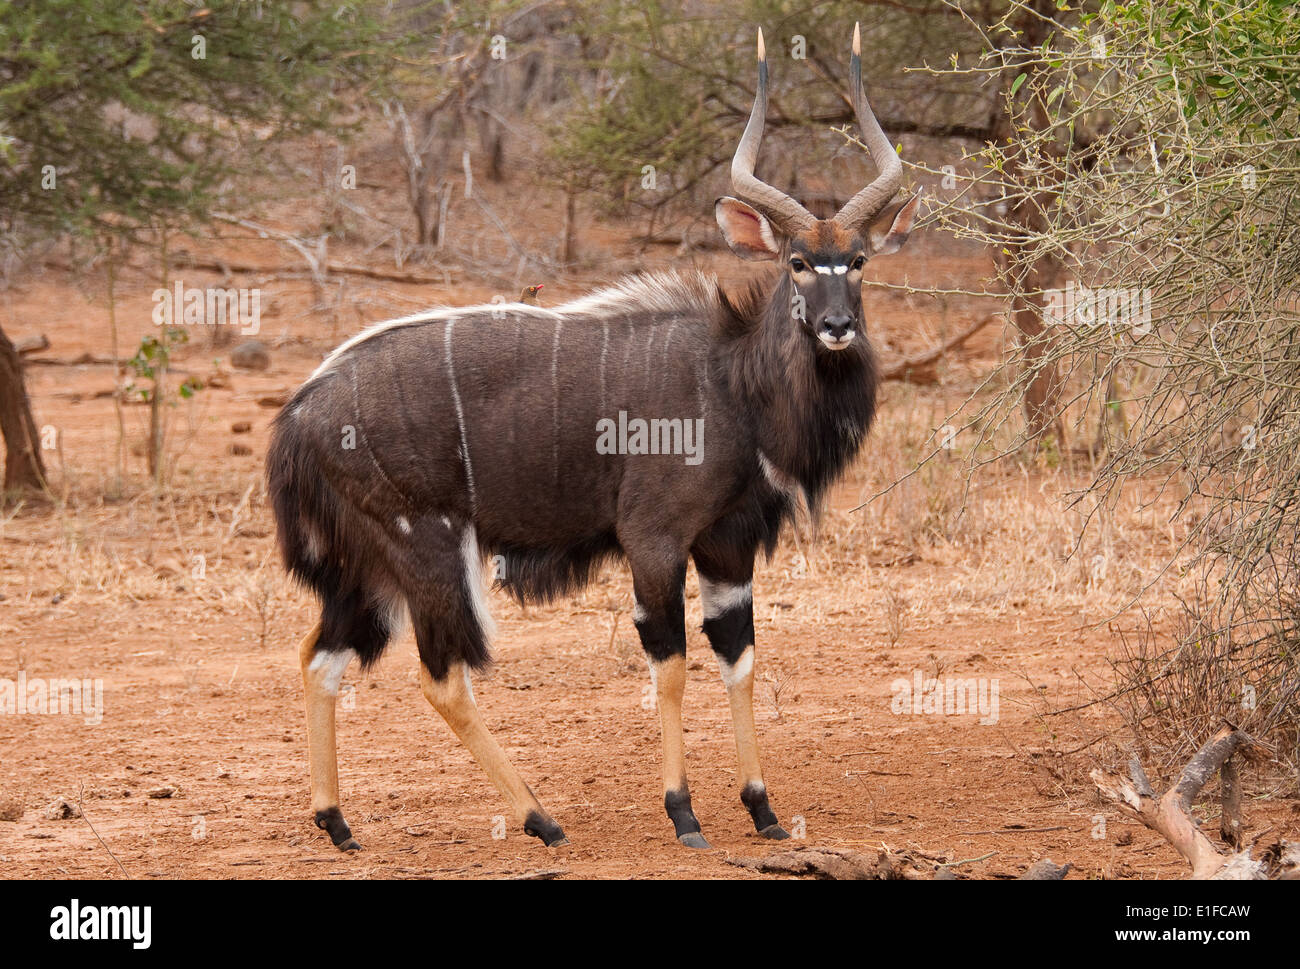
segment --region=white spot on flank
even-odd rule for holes
[[[351,648],[339,651],[318,651],[309,665],[308,670],[319,689],[331,696],[337,695],[343,676],[350,662],[358,655]]]
[[[699,579],[700,591],[703,609],[703,618],[707,620],[716,618],[733,609],[752,603],[752,582],[747,582],[742,585],[713,581],[701,575]]]
[[[450,520],[447,516],[443,515],[440,519],[443,525],[448,528],[452,528]]]
[[[412,531],[411,525],[408,519],[404,516],[399,515],[396,519],[396,523],[399,530],[404,534],[409,535]]]
[[[730,690],[741,684],[752,674],[753,664],[753,646],[748,646],[734,665],[728,663],[719,656],[718,661],[720,674],[725,687]]]
[[[648,613],[644,606],[639,601],[634,604],[633,617],[634,623],[643,623],[648,617]]]

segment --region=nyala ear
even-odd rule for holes
[[[922,191],[920,187],[910,199],[887,206],[870,227],[868,235],[872,255],[881,255],[893,253],[899,250],[907,240],[918,214]]]
[[[732,197],[722,197],[715,202],[715,216],[727,244],[736,255],[748,260],[768,260],[776,258],[780,253],[780,247],[770,224],[766,218],[752,207]]]

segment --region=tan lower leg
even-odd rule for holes
[[[728,695],[736,741],[742,801],[750,812],[757,829],[770,837],[777,838],[786,837],[769,805],[761,771],[753,706],[754,654],[752,645],[747,647],[734,665],[720,660],[719,666]]]
[[[665,793],[684,790],[687,785],[682,717],[682,711],[686,674],[685,658],[675,656],[654,665],[654,674],[657,705],[661,723],[663,763],[663,781]]]
[[[299,653],[305,690],[311,786],[311,806],[315,812],[338,806],[338,778],[336,744],[335,703],[336,696],[330,693],[326,685],[327,669],[322,665],[313,666],[316,645],[321,629],[319,622],[300,642]]]
[[[300,642],[299,654],[305,690],[310,772],[311,805],[317,825],[328,832],[334,844],[345,850],[353,850],[360,847],[353,839],[339,809],[339,790],[337,761],[335,708],[338,689],[343,673],[355,654],[351,651],[316,652],[316,647],[321,629],[319,622]]]
[[[549,846],[567,843],[562,831],[549,816],[512,764],[483,721],[474,698],[467,668],[460,664],[454,665],[443,680],[435,680],[421,663],[420,670],[420,684],[425,697],[440,714],[483,769],[507,802],[516,820],[524,826],[526,831],[539,837]]]
[[[753,646],[747,648],[734,666],[721,665],[724,682],[728,695],[736,741],[739,769],[739,778],[742,788],[752,783],[762,784],[762,780],[753,707]]]
[[[663,778],[665,810],[672,821],[679,841],[693,848],[709,848],[708,842],[703,838],[691,804],[686,774],[682,708],[686,675],[685,656],[674,656],[653,664],[657,704],[660,716],[663,748]]]

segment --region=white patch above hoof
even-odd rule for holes
[[[357,653],[349,648],[341,651],[320,651],[315,654],[308,667],[308,671],[319,688],[328,695],[336,696],[346,669],[353,659],[357,658]]]
[[[730,690],[741,684],[752,675],[753,665],[753,647],[749,645],[734,664],[728,663],[719,657],[718,662],[720,674],[725,688]]]

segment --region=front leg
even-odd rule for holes
[[[719,569],[710,572],[697,558],[704,619],[703,628],[715,653],[723,682],[728,694],[737,746],[742,802],[750,813],[757,831],[765,838],[785,839],[790,836],[780,825],[769,803],[760,767],[753,706],[754,662],[754,635],[752,589],[752,569],[744,573]]]
[[[692,808],[685,767],[684,736],[681,711],[686,679],[684,605],[685,563],[641,562],[632,560],[636,603],[634,621],[650,666],[662,730],[664,804],[679,842],[689,847],[701,849],[709,848]]]

